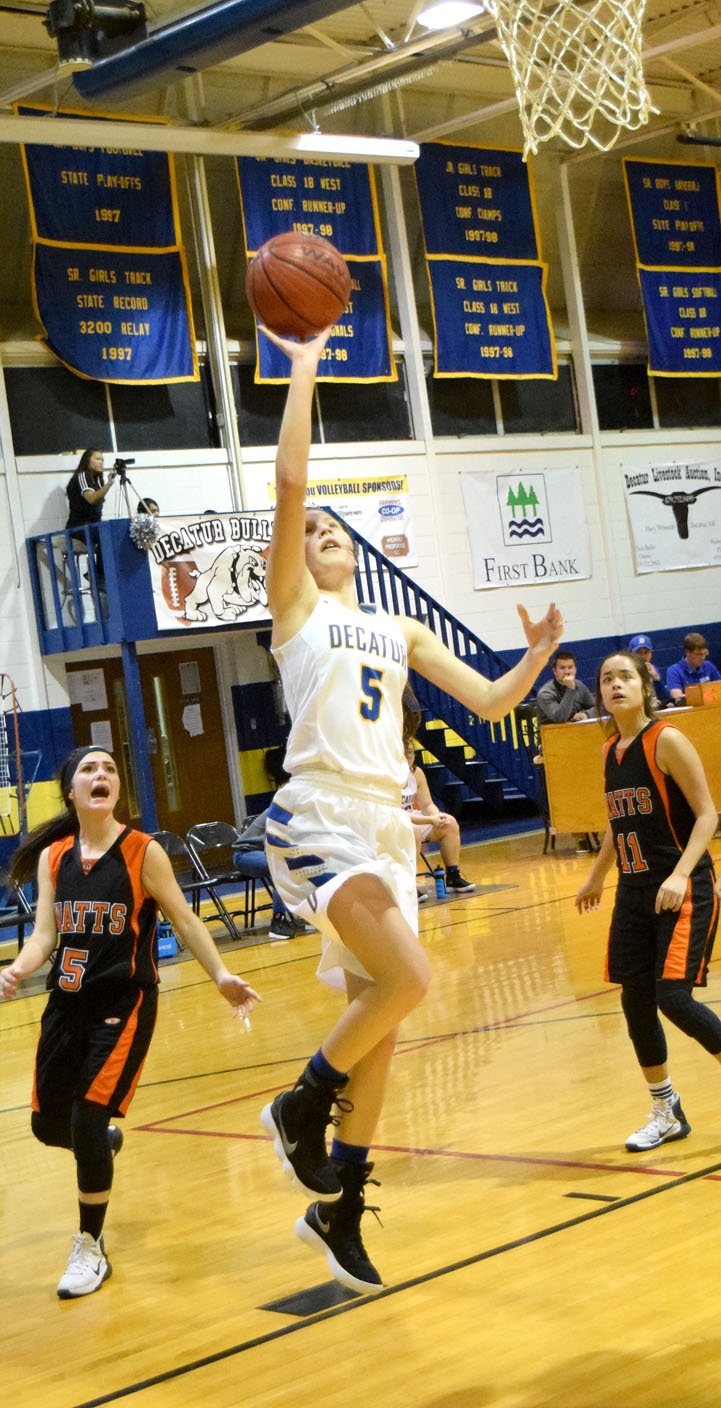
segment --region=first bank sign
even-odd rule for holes
[[[504,474],[470,473],[461,476],[473,565],[474,585],[477,589],[576,580],[591,577],[591,562],[585,518],[580,471],[576,467]]]

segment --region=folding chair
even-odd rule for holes
[[[0,905],[0,930],[8,929],[17,930],[17,939],[18,953],[23,948],[26,927],[32,929],[35,921],[35,910],[21,885],[12,885],[5,871],[0,871],[0,889],[5,890]]]
[[[215,887],[223,884],[234,885],[243,891],[243,909],[232,911],[233,917],[242,913],[244,929],[253,928],[257,911],[273,908],[269,879],[243,869],[242,858],[234,859],[234,849],[242,842],[243,833],[230,823],[218,821],[195,824],[187,833],[187,843],[196,865]],[[256,888],[259,878],[268,894],[268,904],[256,904]]]
[[[153,838],[159,843],[170,859],[176,879],[183,893],[190,899],[194,913],[199,915],[201,894],[205,891],[213,906],[217,917],[223,924],[232,938],[237,939],[240,935],[227,908],[217,890],[215,880],[210,877],[182,836],[168,831],[153,832]]]

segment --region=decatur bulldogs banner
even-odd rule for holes
[[[518,588],[519,583],[536,584],[575,580],[591,577],[591,560],[583,499],[581,474],[576,468],[500,473],[489,472],[465,473],[461,479],[472,558],[475,589],[509,587]]]
[[[225,627],[240,623],[269,621],[265,580],[273,514],[266,512],[242,512],[233,514],[203,516],[184,520],[177,518],[156,520],[158,535],[148,551],[157,626],[162,629]]]

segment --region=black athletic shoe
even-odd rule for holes
[[[124,1137],[122,1129],[118,1126],[113,1124],[109,1124],[107,1131],[108,1142],[113,1158],[115,1158],[122,1148],[124,1141]]]
[[[335,1166],[328,1157],[325,1132],[329,1123],[338,1123],[338,1117],[330,1114],[334,1102],[345,1111],[351,1108],[349,1102],[343,1102],[339,1087],[320,1081],[308,1065],[293,1090],[281,1094],[262,1110],[259,1120],[273,1139],[274,1147],[286,1173],[309,1195],[317,1194],[330,1201],[338,1200],[343,1190]]]
[[[370,1178],[374,1164],[353,1165],[333,1161],[343,1187],[343,1194],[339,1202],[333,1203],[318,1201],[311,1204],[304,1215],[296,1224],[296,1235],[308,1246],[324,1253],[332,1275],[344,1286],[360,1294],[375,1295],[384,1289],[380,1274],[370,1261],[361,1237],[360,1223],[363,1212],[370,1211],[377,1216],[378,1208],[365,1205],[364,1189],[368,1181],[378,1186],[378,1181]]]
[[[445,878],[446,889],[448,893],[465,893],[469,894],[475,892],[477,887],[474,883],[462,876],[458,867],[449,867],[446,869]]]

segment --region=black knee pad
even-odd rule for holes
[[[721,1053],[721,1021],[712,1009],[695,999],[689,984],[676,980],[668,980],[662,979],[657,982],[657,1000],[659,1008],[668,1019],[683,1032],[695,1040],[711,1054],[715,1056]]]
[[[41,1142],[51,1147],[61,1147],[69,1149],[73,1148],[70,1121],[67,1115],[55,1116],[33,1111],[31,1117],[31,1127],[33,1135]]]
[[[102,1192],[111,1187],[113,1172],[113,1160],[108,1138],[109,1112],[104,1108],[85,1100],[76,1100],[73,1105],[71,1121],[72,1143],[77,1165],[78,1188],[81,1192],[90,1193]]]
[[[639,1063],[642,1067],[658,1066],[664,1064],[667,1058],[667,1047],[665,1035],[658,1017],[655,989],[648,987],[635,987],[631,985],[622,987],[621,1000],[629,1035],[634,1047]]]

